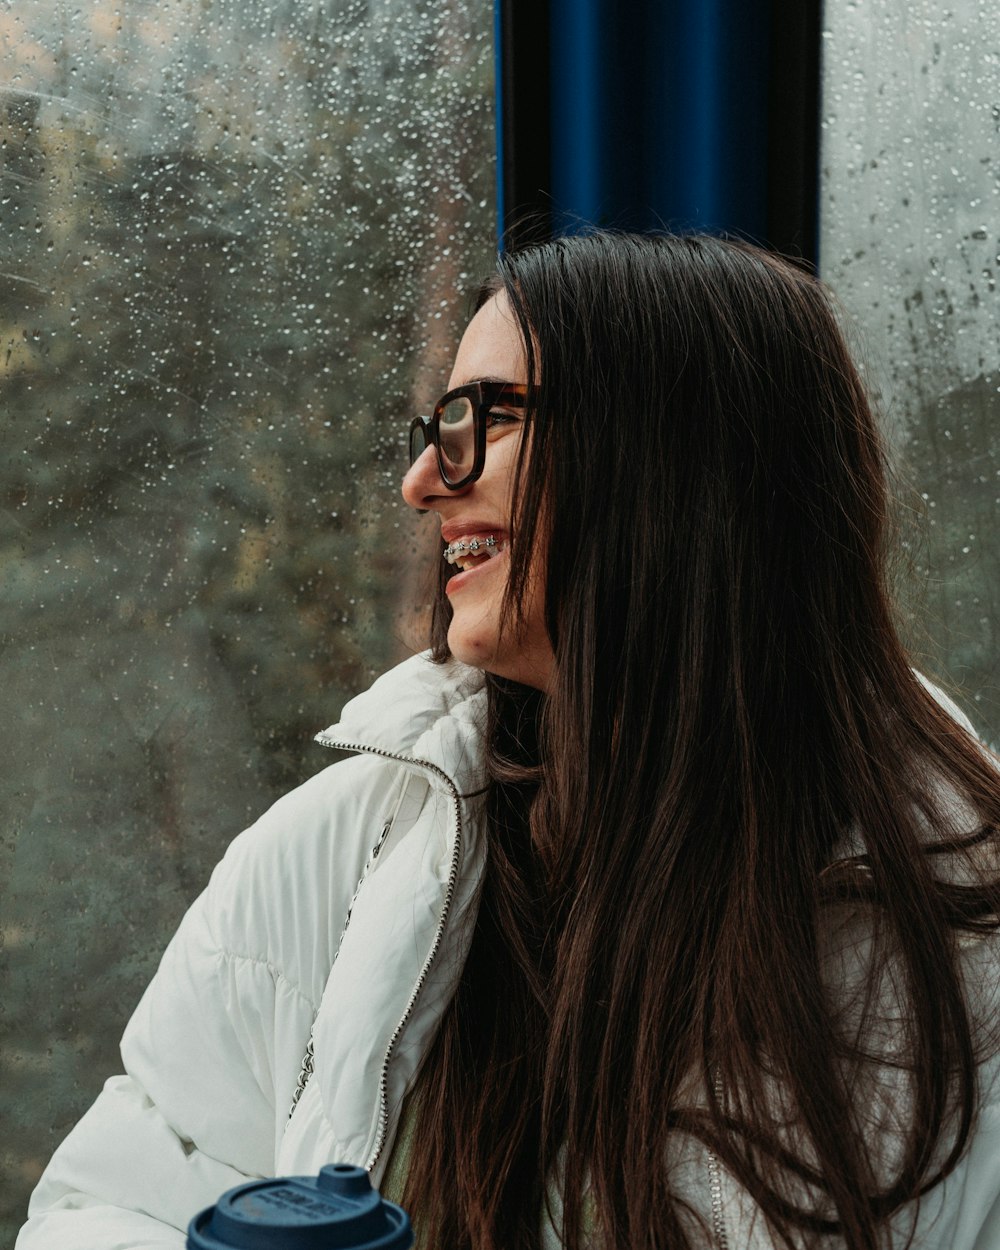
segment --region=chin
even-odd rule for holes
[[[554,660],[548,647],[540,654],[530,647],[512,647],[506,650],[495,637],[486,638],[455,628],[454,623],[448,633],[448,645],[452,656],[462,663],[499,677],[546,692],[550,689],[554,667]]]
[[[462,663],[488,671],[494,671],[498,647],[496,638],[485,636],[482,633],[461,628],[453,618],[448,634],[448,647],[453,657]]]

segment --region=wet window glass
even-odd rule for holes
[[[233,836],[276,797],[331,760],[310,738],[338,715],[345,698],[418,644],[426,587],[419,536],[398,495],[408,424],[443,392],[471,290],[491,267],[495,231],[492,10],[487,0],[179,0],[84,4],[38,0],[6,7],[0,22],[0,362],[4,435],[0,461],[0,680],[6,711],[0,786],[3,951],[0,1172],[13,1183],[4,1186],[0,1242],[10,1245],[30,1189],[51,1151],[119,1063],[117,1038],[178,919]]]
[[[914,641],[928,668],[957,688],[980,732],[994,745],[1000,743],[1000,366],[997,349],[1000,191],[1000,8],[980,0],[960,0],[944,7],[929,0],[892,0],[876,5],[828,0],[825,11],[822,146],[821,267],[860,332],[867,369],[904,468],[905,527],[920,590],[908,607]]]

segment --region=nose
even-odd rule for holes
[[[444,485],[439,472],[435,450],[432,446],[427,446],[410,467],[404,477],[401,488],[404,501],[410,506],[419,511],[426,511],[434,508],[436,504],[457,494],[464,493],[451,491]]]

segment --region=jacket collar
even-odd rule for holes
[[[339,720],[317,736],[317,741],[327,746],[376,752],[429,764],[446,775],[460,794],[471,794],[485,787],[484,744],[486,697],[482,672],[454,661],[436,665],[425,652],[409,659],[381,676],[367,691],[346,703]]]

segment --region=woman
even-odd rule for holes
[[[461,343],[446,397],[413,431],[404,498],[439,521],[444,554],[432,660],[419,656],[379,680],[321,740],[357,752],[283,800],[234,845],[183,923],[122,1041],[125,1066],[51,1162],[18,1247],[178,1246],[187,1219],[244,1175],[312,1172],[331,1158],[360,1163],[412,1212],[424,1245],[445,1248],[779,1246],[985,1250],[1000,1244],[1000,1091],[995,1089],[999,792],[994,767],[955,708],[912,672],[893,626],[884,566],[889,532],[883,447],[820,284],[789,264],[748,246],[711,239],[593,235],[504,256]]]

